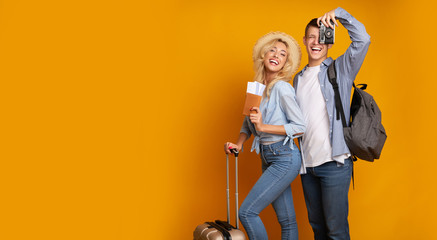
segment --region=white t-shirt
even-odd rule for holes
[[[332,148],[329,136],[329,119],[326,107],[326,101],[322,93],[318,76],[320,70],[320,66],[308,67],[300,79],[296,96],[302,111],[306,125],[306,131],[303,137],[303,151],[306,167],[315,167],[334,160],[341,162],[347,157],[346,155],[336,156],[333,160],[332,155]]]

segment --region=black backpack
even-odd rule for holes
[[[358,158],[372,162],[376,159],[379,159],[382,149],[387,137],[385,130],[381,122],[381,112],[376,103],[371,95],[364,91],[367,87],[367,84],[359,84],[358,87],[353,84],[355,90],[353,94],[350,110],[350,117],[349,122],[346,122],[339,92],[336,76],[335,61],[328,67],[328,78],[334,89],[335,104],[337,112],[337,121],[341,116],[345,141],[354,159]]]

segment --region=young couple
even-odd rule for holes
[[[244,142],[253,134],[254,138],[251,151],[255,150],[261,156],[263,173],[241,205],[239,217],[250,239],[267,239],[267,232],[259,216],[260,212],[272,203],[282,230],[282,239],[298,239],[298,232],[290,184],[297,176],[301,169],[301,177],[309,220],[313,230],[315,239],[350,239],[348,220],[348,194],[353,164],[350,158],[350,152],[344,140],[342,122],[336,116],[334,93],[327,75],[327,69],[334,59],[326,57],[332,45],[319,44],[319,24],[333,28],[331,21],[337,26],[337,20],[347,29],[352,42],[344,54],[337,58],[335,65],[342,99],[350,99],[352,84],[363,62],[370,43],[370,38],[363,25],[342,8],[337,8],[316,19],[312,19],[306,27],[303,40],[308,56],[308,63],[294,78],[294,89],[288,82],[300,66],[301,52],[298,43],[289,35],[279,32],[272,32],[260,38],[256,43],[253,50],[253,57],[256,81],[266,84],[266,88],[260,107],[253,107],[254,112],[244,119],[237,143],[225,143],[225,153],[230,154],[229,148],[241,150]],[[292,140],[297,137],[302,137],[301,151],[304,158],[305,168],[301,168],[301,153]],[[342,101],[346,120],[350,115],[348,101]]]

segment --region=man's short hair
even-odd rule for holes
[[[306,38],[309,27],[314,27],[319,28],[318,24],[317,23],[317,18],[315,18],[311,20],[307,25],[305,29],[305,36]]]

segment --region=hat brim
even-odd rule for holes
[[[301,49],[299,45],[295,39],[289,35],[285,33],[277,31],[275,32],[271,32],[258,39],[253,49],[253,61],[256,61],[259,57],[261,53],[260,52],[263,46],[267,43],[275,39],[280,39],[288,44],[290,51],[288,54],[289,55],[288,59],[291,60],[292,69],[291,74],[291,75],[295,74],[298,69],[300,65],[301,57]]]

